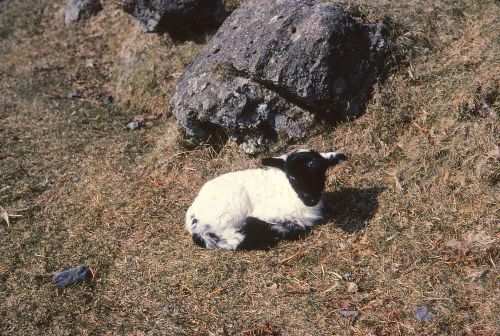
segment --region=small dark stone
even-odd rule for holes
[[[69,1],[65,9],[64,17],[64,21],[65,25],[69,25],[77,21],[88,18],[96,14],[102,10],[102,6],[99,0],[69,0]]]
[[[0,132],[3,132],[5,129],[2,127],[0,127]]]
[[[434,314],[428,310],[425,306],[417,306],[415,310],[415,316],[418,321],[429,321],[433,319],[434,318]]]
[[[359,312],[354,310],[340,310],[339,312],[342,317],[357,317],[359,314]]]
[[[127,124],[127,128],[130,130],[135,130],[141,127],[141,123],[140,123],[137,121],[132,121]]]
[[[75,98],[81,98],[82,96],[81,92],[77,90],[73,90],[68,94],[68,98],[72,99]]]
[[[355,278],[352,274],[348,273],[347,273],[343,276],[343,280],[347,281],[348,282],[355,282],[356,279]]]
[[[76,283],[83,283],[91,280],[93,276],[91,271],[89,267],[85,266],[80,266],[71,268],[61,272],[56,273],[53,278],[53,282],[57,287],[61,288],[61,289]]]

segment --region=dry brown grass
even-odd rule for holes
[[[197,42],[174,43],[166,37],[142,36],[137,25],[109,2],[102,13],[88,21],[64,29],[54,19],[63,2],[9,1],[0,8],[0,141],[0,204],[9,216],[10,226],[0,218],[0,335],[266,335],[493,335],[498,333],[499,300],[498,277],[499,250],[498,147],[499,7],[492,1],[358,1],[355,9],[369,18],[390,17],[395,24],[396,67],[385,82],[378,85],[363,117],[332,127],[324,127],[297,144],[279,144],[273,151],[308,146],[322,150],[337,148],[352,154],[349,163],[331,172],[327,197],[336,210],[329,223],[322,225],[301,241],[283,242],[271,251],[241,252],[208,251],[197,248],[183,230],[183,214],[203,182],[221,173],[258,165],[258,158],[247,158],[230,143],[217,150],[205,145],[190,151],[179,145],[179,134],[166,106],[176,78],[203,45]],[[55,271],[79,264],[90,265],[97,276],[90,285],[71,287],[59,293],[50,281]],[[126,132],[124,124],[136,114],[162,115],[154,127]],[[415,319],[415,307],[424,306],[434,314],[434,320],[422,323]],[[105,106],[97,97],[105,92],[118,96],[121,105]],[[81,89],[84,99],[64,98],[71,89]],[[341,317],[340,309],[359,311],[358,317]],[[358,284],[357,292],[348,291],[349,281]],[[135,58],[132,69],[125,67],[128,57]]]

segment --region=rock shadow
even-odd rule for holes
[[[365,228],[369,220],[372,219],[379,206],[378,197],[386,188],[382,187],[373,187],[364,189],[354,188],[346,188],[332,192],[325,193],[324,199],[329,207],[327,217],[328,221],[334,221],[344,232],[353,233],[359,231]]]
[[[218,25],[210,25],[190,27],[185,27],[181,24],[176,27],[172,27],[168,29],[164,29],[157,34],[168,34],[172,40],[175,45],[180,45],[188,41],[191,41],[197,44],[205,44],[217,31],[219,27]]]

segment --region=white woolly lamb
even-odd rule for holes
[[[310,150],[299,150],[283,156],[263,159],[262,162],[265,168],[244,170],[221,175],[205,184],[186,213],[186,228],[197,245],[211,249],[264,249],[270,247],[279,239],[300,235],[322,220],[324,215],[324,204],[321,198],[324,188],[327,169],[347,159],[345,155],[337,152],[320,153]]]

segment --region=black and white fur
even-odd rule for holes
[[[279,239],[297,236],[305,232],[324,218],[324,204],[321,197],[324,190],[327,169],[347,159],[344,154],[335,152],[321,153],[310,150],[299,150],[283,156],[263,159],[262,164],[267,167],[259,169],[251,169],[224,174],[206,183],[186,213],[186,229],[192,236],[193,241],[199,246],[211,249],[264,249],[269,247]]]

